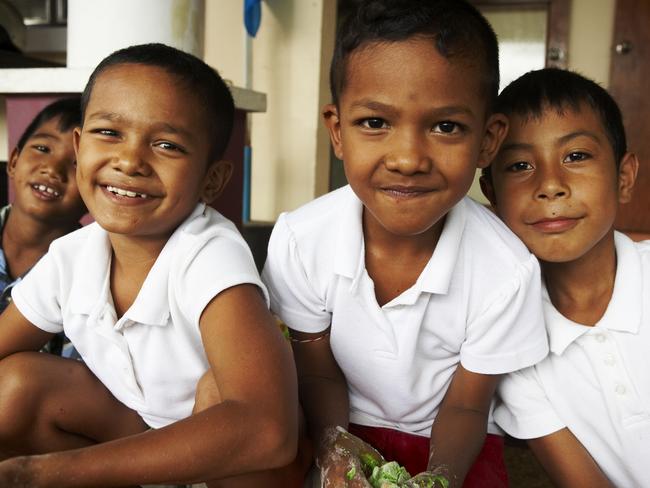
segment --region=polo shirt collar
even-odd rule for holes
[[[456,264],[466,220],[467,204],[464,198],[450,210],[445,219],[443,229],[433,254],[412,289],[416,295],[422,292],[447,294]],[[354,289],[365,268],[365,252],[362,220],[363,210],[362,203],[348,185],[346,200],[341,208],[341,214],[340,224],[336,230],[337,234],[334,270],[336,274],[352,279]]]
[[[442,231],[432,256],[417,280],[416,285],[421,291],[439,294],[447,294],[453,275],[461,246],[462,238],[466,223],[467,203],[465,198],[453,207],[446,215]]]
[[[334,268],[334,272],[339,275],[347,277],[356,282],[365,264],[365,253],[362,220],[363,207],[362,203],[354,193],[349,186],[340,191],[344,192],[345,198],[341,207],[339,225],[331,231],[337,232]]]
[[[88,225],[89,236],[75,265],[70,297],[70,305],[73,313],[98,316],[103,313],[108,302],[112,303],[109,284],[112,250],[107,232],[96,223]],[[205,204],[198,204],[190,216],[175,231],[165,245],[148,274],[134,302],[121,319],[115,324],[115,328],[119,329],[132,323],[138,323],[155,326],[167,326],[169,315],[168,291],[169,273],[174,249],[186,224],[202,214],[205,208]]]
[[[546,288],[544,288],[544,311],[551,352],[561,355],[570,344],[589,331],[598,328],[636,334],[640,328],[643,299],[643,285],[641,261],[634,244],[628,237],[623,234],[616,232],[614,236],[617,259],[617,268],[612,298],[602,318],[592,327],[581,325],[571,321],[559,313],[552,304],[548,295]]]

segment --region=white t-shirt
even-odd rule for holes
[[[622,234],[616,233],[617,270],[612,298],[604,315],[594,327],[580,325],[562,316],[552,305],[546,293],[544,300],[544,310],[552,354],[536,366],[508,375],[501,384],[499,390],[502,400],[495,412],[495,418],[500,426],[514,437],[526,439],[545,436],[567,427],[585,447],[614,484],[621,487],[650,487],[650,241],[635,243]]]
[[[12,296],[19,311],[34,325],[48,332],[65,332],[89,368],[119,401],[139,413],[149,426],[159,428],[190,415],[193,407],[196,385],[200,377],[209,368],[199,331],[199,319],[206,305],[223,290],[244,283],[256,284],[266,294],[266,290],[259,278],[250,250],[233,224],[212,208],[199,204],[193,212],[174,232],[156,260],[134,302],[121,318],[117,320],[109,284],[111,257],[111,248],[107,233],[96,222],[53,242],[48,253],[42,258],[23,281],[14,288]]]
[[[330,340],[333,353],[347,380],[350,398],[350,421],[360,424],[385,427],[427,436],[459,361],[469,371],[490,374],[506,373],[536,363],[547,354],[548,346],[541,313],[541,287],[538,263],[517,238],[491,213],[468,198],[458,203],[447,216],[443,230],[433,255],[413,287],[381,307],[377,304],[373,283],[365,268],[362,222],[362,204],[349,187],[344,187],[280,217],[272,233],[263,278],[269,289],[272,309],[292,329],[307,332],[320,332],[331,326]],[[489,432],[498,432],[495,426],[490,426]]]

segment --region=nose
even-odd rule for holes
[[[536,198],[539,199],[553,200],[559,198],[567,198],[570,194],[570,188],[562,174],[560,169],[551,168],[538,173],[538,187],[536,191]]]
[[[409,176],[418,173],[427,173],[431,171],[433,163],[427,151],[427,142],[424,135],[416,131],[404,131],[395,135],[390,139],[391,146],[389,154],[385,158],[385,165],[388,170],[392,171],[396,171],[404,175]]]
[[[147,161],[148,146],[140,141],[123,142],[116,148],[117,152],[113,159],[114,163],[112,167],[128,176],[145,176],[150,174],[150,168]]]
[[[56,153],[51,155],[51,157],[44,159],[39,169],[40,173],[51,179],[60,181],[64,183],[68,181],[68,172],[69,168],[74,161],[74,154],[58,154]]]

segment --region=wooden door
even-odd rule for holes
[[[629,151],[637,152],[640,162],[640,167],[633,199],[630,203],[621,206],[617,223],[617,228],[626,232],[648,234],[645,238],[650,238],[650,91],[648,87],[650,72],[650,4],[649,0],[617,0],[613,41],[609,90],[620,106],[625,124]]]

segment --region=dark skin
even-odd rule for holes
[[[37,351],[51,336],[31,324],[13,304],[0,317],[0,435],[0,460],[0,487],[47,487],[130,486],[135,484],[188,483],[210,480],[209,486],[290,486],[283,478],[263,476],[255,482],[223,481],[244,474],[284,467],[295,458],[298,434],[298,409],[295,367],[285,341],[256,285],[242,284],[225,289],[207,304],[198,321],[200,337],[209,367],[197,388],[195,414],[159,429],[150,429],[136,412],[117,400],[83,363],[24,351]],[[199,201],[214,201],[228,181],[233,166],[225,161],[211,161],[207,124],[201,124],[202,102],[189,90],[181,88],[175,76],[153,66],[130,64],[111,67],[97,78],[82,129],[75,129],[74,143],[78,158],[77,181],[93,217],[107,231],[112,253],[110,284],[118,317],[132,305],[148,272],[175,229],[191,213]],[[140,193],[146,197],[129,197],[125,191]]]
[[[614,224],[618,204],[630,202],[639,164],[635,154],[626,153],[617,165],[614,153],[599,115],[584,103],[578,110],[569,107],[561,113],[554,107],[545,107],[540,117],[532,118],[515,115],[510,116],[510,130],[498,155],[491,168],[491,178],[482,178],[481,183],[484,192],[500,216],[538,258],[551,302],[562,315],[581,325],[594,326],[606,311],[612,296],[616,274],[616,252],[614,240]],[[590,454],[568,428],[527,442],[555,484],[562,487],[591,486],[608,487],[612,485]],[[541,219],[550,216],[558,217],[560,225],[544,223]]]
[[[7,167],[7,173],[15,188],[15,196],[11,211],[2,230],[2,247],[7,263],[10,275],[15,278],[24,275],[45,254],[52,241],[76,229],[85,209],[75,182],[75,159],[72,141],[72,129],[62,132],[58,126],[60,117],[54,117],[38,127],[25,143],[22,149],[16,148],[12,151]],[[43,184],[58,192],[56,196],[35,190],[32,186]]]
[[[363,223],[366,269],[374,284],[377,303],[382,306],[414,285],[432,255],[443,227],[446,213],[467,193],[477,167],[486,166],[495,154],[507,128],[507,121],[500,115],[487,116],[482,87],[478,86],[475,63],[443,58],[430,40],[416,37],[393,43],[371,43],[351,53],[346,64],[346,82],[337,105],[325,105],[323,114],[335,154],[342,160],[349,183],[363,204]],[[348,396],[345,378],[335,361],[327,336],[317,341],[293,344],[298,369],[301,399],[311,435],[317,446],[322,478],[326,487],[370,486],[358,469],[353,481],[343,476],[359,461],[355,453],[337,448],[334,428],[348,425]],[[460,486],[485,439],[488,409],[499,377],[468,372],[459,364],[432,428],[429,469],[444,467],[452,486]],[[295,339],[312,339],[318,336],[295,333]]]

